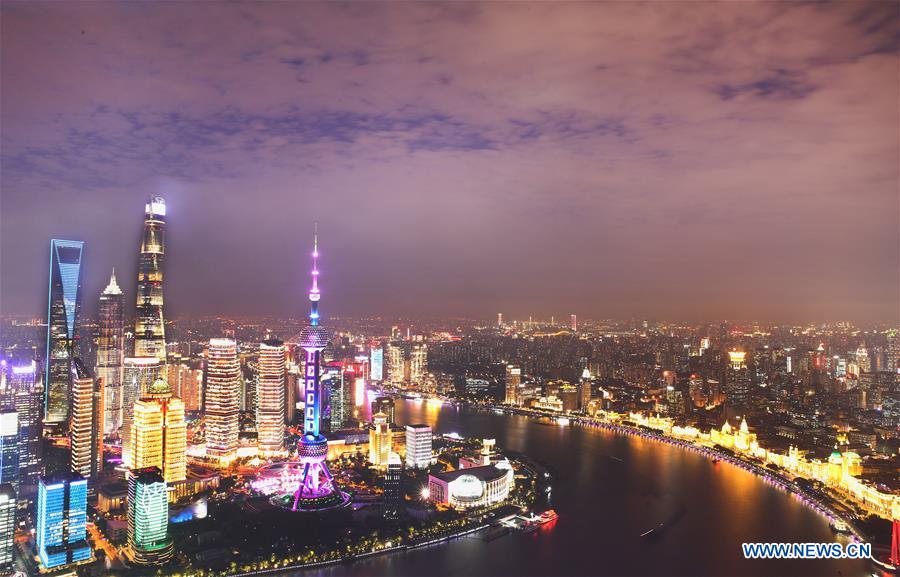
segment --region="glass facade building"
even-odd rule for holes
[[[6,574],[10,573],[14,566],[14,541],[16,506],[16,493],[11,484],[4,483],[0,485],[0,574]]]
[[[237,346],[233,339],[210,339],[207,362],[207,385],[204,411],[207,452],[209,456],[224,459],[234,458],[238,447],[239,425],[239,403],[241,380],[241,373],[237,353]]]
[[[150,199],[145,207],[145,219],[139,260],[134,339],[134,356],[139,357],[156,357],[163,365],[166,361],[165,332],[163,310],[163,268],[165,256],[165,236],[166,204],[162,197],[155,196]]]
[[[136,563],[144,565],[164,563],[173,556],[173,543],[168,532],[168,494],[166,484],[158,468],[151,467],[130,471],[128,482],[128,543],[130,556]]]
[[[43,403],[43,392],[40,381],[36,376],[37,370],[36,361],[27,364],[10,366],[6,375],[6,386],[2,392],[2,409],[12,409],[17,413],[18,427],[18,460],[20,484],[32,487],[36,485],[42,469],[41,460],[41,450]]]
[[[53,239],[50,248],[50,274],[48,304],[48,322],[45,359],[45,424],[61,427],[69,420],[69,405],[71,365],[74,354],[81,297],[81,267],[83,248],[83,242]]]
[[[84,365],[80,358],[74,358],[72,365],[72,412],[70,430],[70,456],[71,470],[87,478],[95,479],[101,468],[103,455],[102,412],[102,385]]]
[[[117,435],[122,424],[122,393],[124,354],[124,334],[125,312],[124,294],[117,284],[114,270],[109,283],[100,295],[98,312],[99,322],[96,352],[95,376],[101,381],[104,389],[104,435],[109,437]]]
[[[90,560],[92,556],[90,545],[86,537],[87,480],[75,473],[40,479],[38,489],[36,532],[35,536],[38,555],[41,566],[45,569],[52,569]]]
[[[17,491],[19,490],[19,456],[20,450],[18,414],[15,410],[6,409],[0,412],[0,483],[9,484]]]
[[[260,452],[265,453],[280,452],[284,450],[285,412],[286,351],[284,343],[278,340],[267,340],[260,344],[259,358],[256,420],[258,436],[258,445]]]
[[[137,401],[149,391],[152,384],[163,375],[163,367],[157,357],[126,357],[124,361],[122,391],[122,426],[120,430],[120,435],[122,442],[122,455],[123,461],[127,467],[131,467],[131,429],[133,422],[134,408]]]

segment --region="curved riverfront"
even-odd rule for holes
[[[562,427],[528,417],[406,400],[397,402],[396,420],[399,424],[425,422],[437,432],[496,438],[499,447],[524,453],[549,466],[554,475],[551,499],[560,519],[532,533],[514,532],[500,539],[485,539],[476,534],[427,547],[357,560],[351,563],[287,573],[291,575],[449,575],[770,575],[848,576],[873,574],[872,564],[863,560],[744,560],[741,554],[741,542],[848,542],[849,538],[833,534],[827,518],[805,504],[799,497],[723,460],[717,464],[700,454],[673,445],[602,429],[577,426]]]

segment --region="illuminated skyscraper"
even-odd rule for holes
[[[258,446],[261,453],[276,453],[284,450],[285,410],[286,347],[281,340],[267,340],[260,344],[259,358],[257,402],[257,418]]]
[[[346,504],[349,498],[335,487],[332,477],[325,464],[327,453],[327,439],[319,432],[321,404],[320,393],[320,371],[321,353],[329,342],[330,338],[328,332],[319,326],[318,304],[320,300],[317,260],[319,255],[316,236],[313,255],[312,286],[309,293],[310,306],[309,325],[302,330],[300,337],[300,344],[306,355],[303,395],[304,395],[304,431],[298,446],[298,453],[303,469],[303,475],[294,497],[293,510],[314,510]]]
[[[0,574],[11,574],[14,563],[14,542],[16,507],[16,492],[11,484],[4,483],[0,485]]]
[[[45,569],[52,569],[91,560],[91,548],[86,536],[87,508],[87,480],[76,473],[69,473],[64,475],[48,478],[41,478],[39,482],[36,518],[35,537],[40,564]]]
[[[109,283],[99,297],[99,322],[95,376],[102,381],[105,394],[104,405],[105,409],[104,428],[104,435],[111,436],[117,435],[122,424],[122,391],[124,356],[124,325],[125,321],[124,304],[124,294],[117,284],[114,269]]]
[[[570,317],[570,328],[573,332],[577,332],[577,317],[575,314],[571,314]]]
[[[383,492],[383,514],[386,519],[395,520],[399,518],[402,501],[401,484],[402,469],[403,465],[398,453],[391,452],[386,461],[386,467]]]
[[[373,466],[382,468],[387,466],[388,458],[392,448],[392,436],[387,417],[384,413],[375,413],[372,418],[372,427],[369,432],[369,461]]]
[[[728,351],[729,363],[726,369],[725,382],[726,408],[733,409],[732,413],[736,415],[742,413],[747,407],[751,391],[751,375],[745,361],[746,357],[746,352],[740,351]]]
[[[134,355],[138,357],[157,357],[164,366],[166,360],[165,333],[163,311],[163,269],[165,254],[165,231],[166,209],[165,201],[162,197],[153,196],[146,205],[144,227],[138,269],[138,277],[134,340]]]
[[[382,413],[386,416],[388,425],[391,425],[395,423],[395,399],[387,396],[379,396],[372,401],[371,410],[373,417],[377,413]]]
[[[102,384],[92,375],[79,358],[75,358],[73,362],[72,389],[72,414],[70,428],[70,460],[71,470],[86,478],[95,479],[102,466],[103,452],[103,429]]]
[[[75,353],[76,327],[80,310],[81,294],[81,266],[83,242],[53,239],[50,245],[50,272],[48,314],[48,324],[44,374],[47,384],[45,388],[45,413],[44,424],[62,430],[69,417],[71,382],[71,364]]]
[[[419,384],[424,382],[427,371],[427,345],[424,343],[416,343],[411,348],[409,352],[409,380],[413,383]]]
[[[516,365],[506,364],[506,370],[505,393],[505,403],[512,405],[519,405],[521,402],[519,391],[521,383],[521,368]]]
[[[17,492],[19,488],[20,474],[19,467],[19,457],[20,449],[18,416],[16,410],[0,410],[0,484],[10,484]]]
[[[168,498],[166,482],[156,467],[131,470],[128,480],[128,554],[135,563],[143,565],[152,565],[165,563],[174,555],[173,542],[168,531]]]
[[[172,396],[167,382],[160,377],[150,388],[146,394],[134,405],[133,425],[131,429],[131,453],[126,466],[132,469],[143,469],[154,467],[161,471],[167,483],[182,481],[186,478],[186,430],[184,406],[181,400]]]
[[[383,380],[383,374],[384,352],[380,346],[373,346],[370,350],[370,378],[372,381],[379,382]]]
[[[22,485],[35,487],[42,470],[41,461],[42,416],[43,394],[40,382],[36,377],[36,364],[33,360],[29,365],[12,366],[7,375],[7,398],[4,402],[5,407],[14,408],[17,414],[19,433],[19,478]]]
[[[131,429],[133,422],[134,407],[137,401],[149,391],[151,385],[163,376],[162,364],[157,357],[126,357],[124,363],[122,389],[122,426],[119,433],[121,439],[123,460],[126,464],[130,463],[131,441]]]
[[[418,469],[426,468],[431,464],[432,454],[432,431],[431,427],[425,424],[413,424],[406,426],[406,467]]]
[[[578,409],[583,412],[587,412],[592,396],[592,386],[591,381],[592,377],[588,368],[586,366],[582,373],[578,387],[579,387],[578,396],[579,394]]]
[[[239,426],[239,410],[241,379],[241,372],[237,354],[236,342],[232,339],[216,338],[209,341],[207,364],[207,385],[204,411],[207,453],[211,457],[228,460],[234,457],[238,448]]]

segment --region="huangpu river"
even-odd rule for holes
[[[867,560],[744,560],[741,549],[742,542],[848,542],[844,536],[836,537],[825,518],[804,505],[800,499],[739,468],[723,462],[714,463],[700,455],[647,439],[620,436],[606,431],[575,426],[559,426],[521,416],[476,411],[447,404],[441,407],[423,402],[399,400],[396,409],[397,424],[428,423],[436,433],[457,432],[463,436],[495,438],[499,447],[525,453],[554,471],[550,503],[559,514],[559,520],[532,533],[519,532],[489,540],[478,534],[420,549],[367,558],[354,563],[289,573],[296,576],[474,576],[659,575],[700,576],[860,576],[874,573]],[[666,529],[648,538],[640,535],[664,522]]]

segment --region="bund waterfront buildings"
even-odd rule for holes
[[[53,239],[50,246],[50,274],[47,337],[44,374],[46,375],[44,425],[60,432],[64,431],[69,418],[72,360],[75,354],[78,321],[81,301],[81,269],[83,241],[59,240]]]
[[[206,451],[209,456],[224,460],[232,459],[236,454],[238,448],[239,426],[239,405],[241,381],[241,372],[238,360],[236,343],[233,339],[217,338],[209,340],[207,362],[207,386],[204,409],[205,417]]]
[[[278,453],[284,450],[285,408],[286,348],[283,342],[279,340],[267,340],[260,344],[259,357],[257,403],[256,418],[257,426],[259,451],[265,454]]]
[[[134,357],[156,357],[164,366],[166,362],[166,350],[163,308],[163,267],[165,255],[165,228],[166,206],[163,198],[155,196],[146,204],[144,227],[138,269],[137,303],[134,338]]]
[[[115,271],[113,270],[109,283],[100,295],[98,313],[99,321],[96,352],[95,376],[100,380],[105,391],[104,408],[104,435],[109,437],[117,434],[122,425],[123,416],[122,391],[125,345],[125,307],[124,294],[116,282]]]

